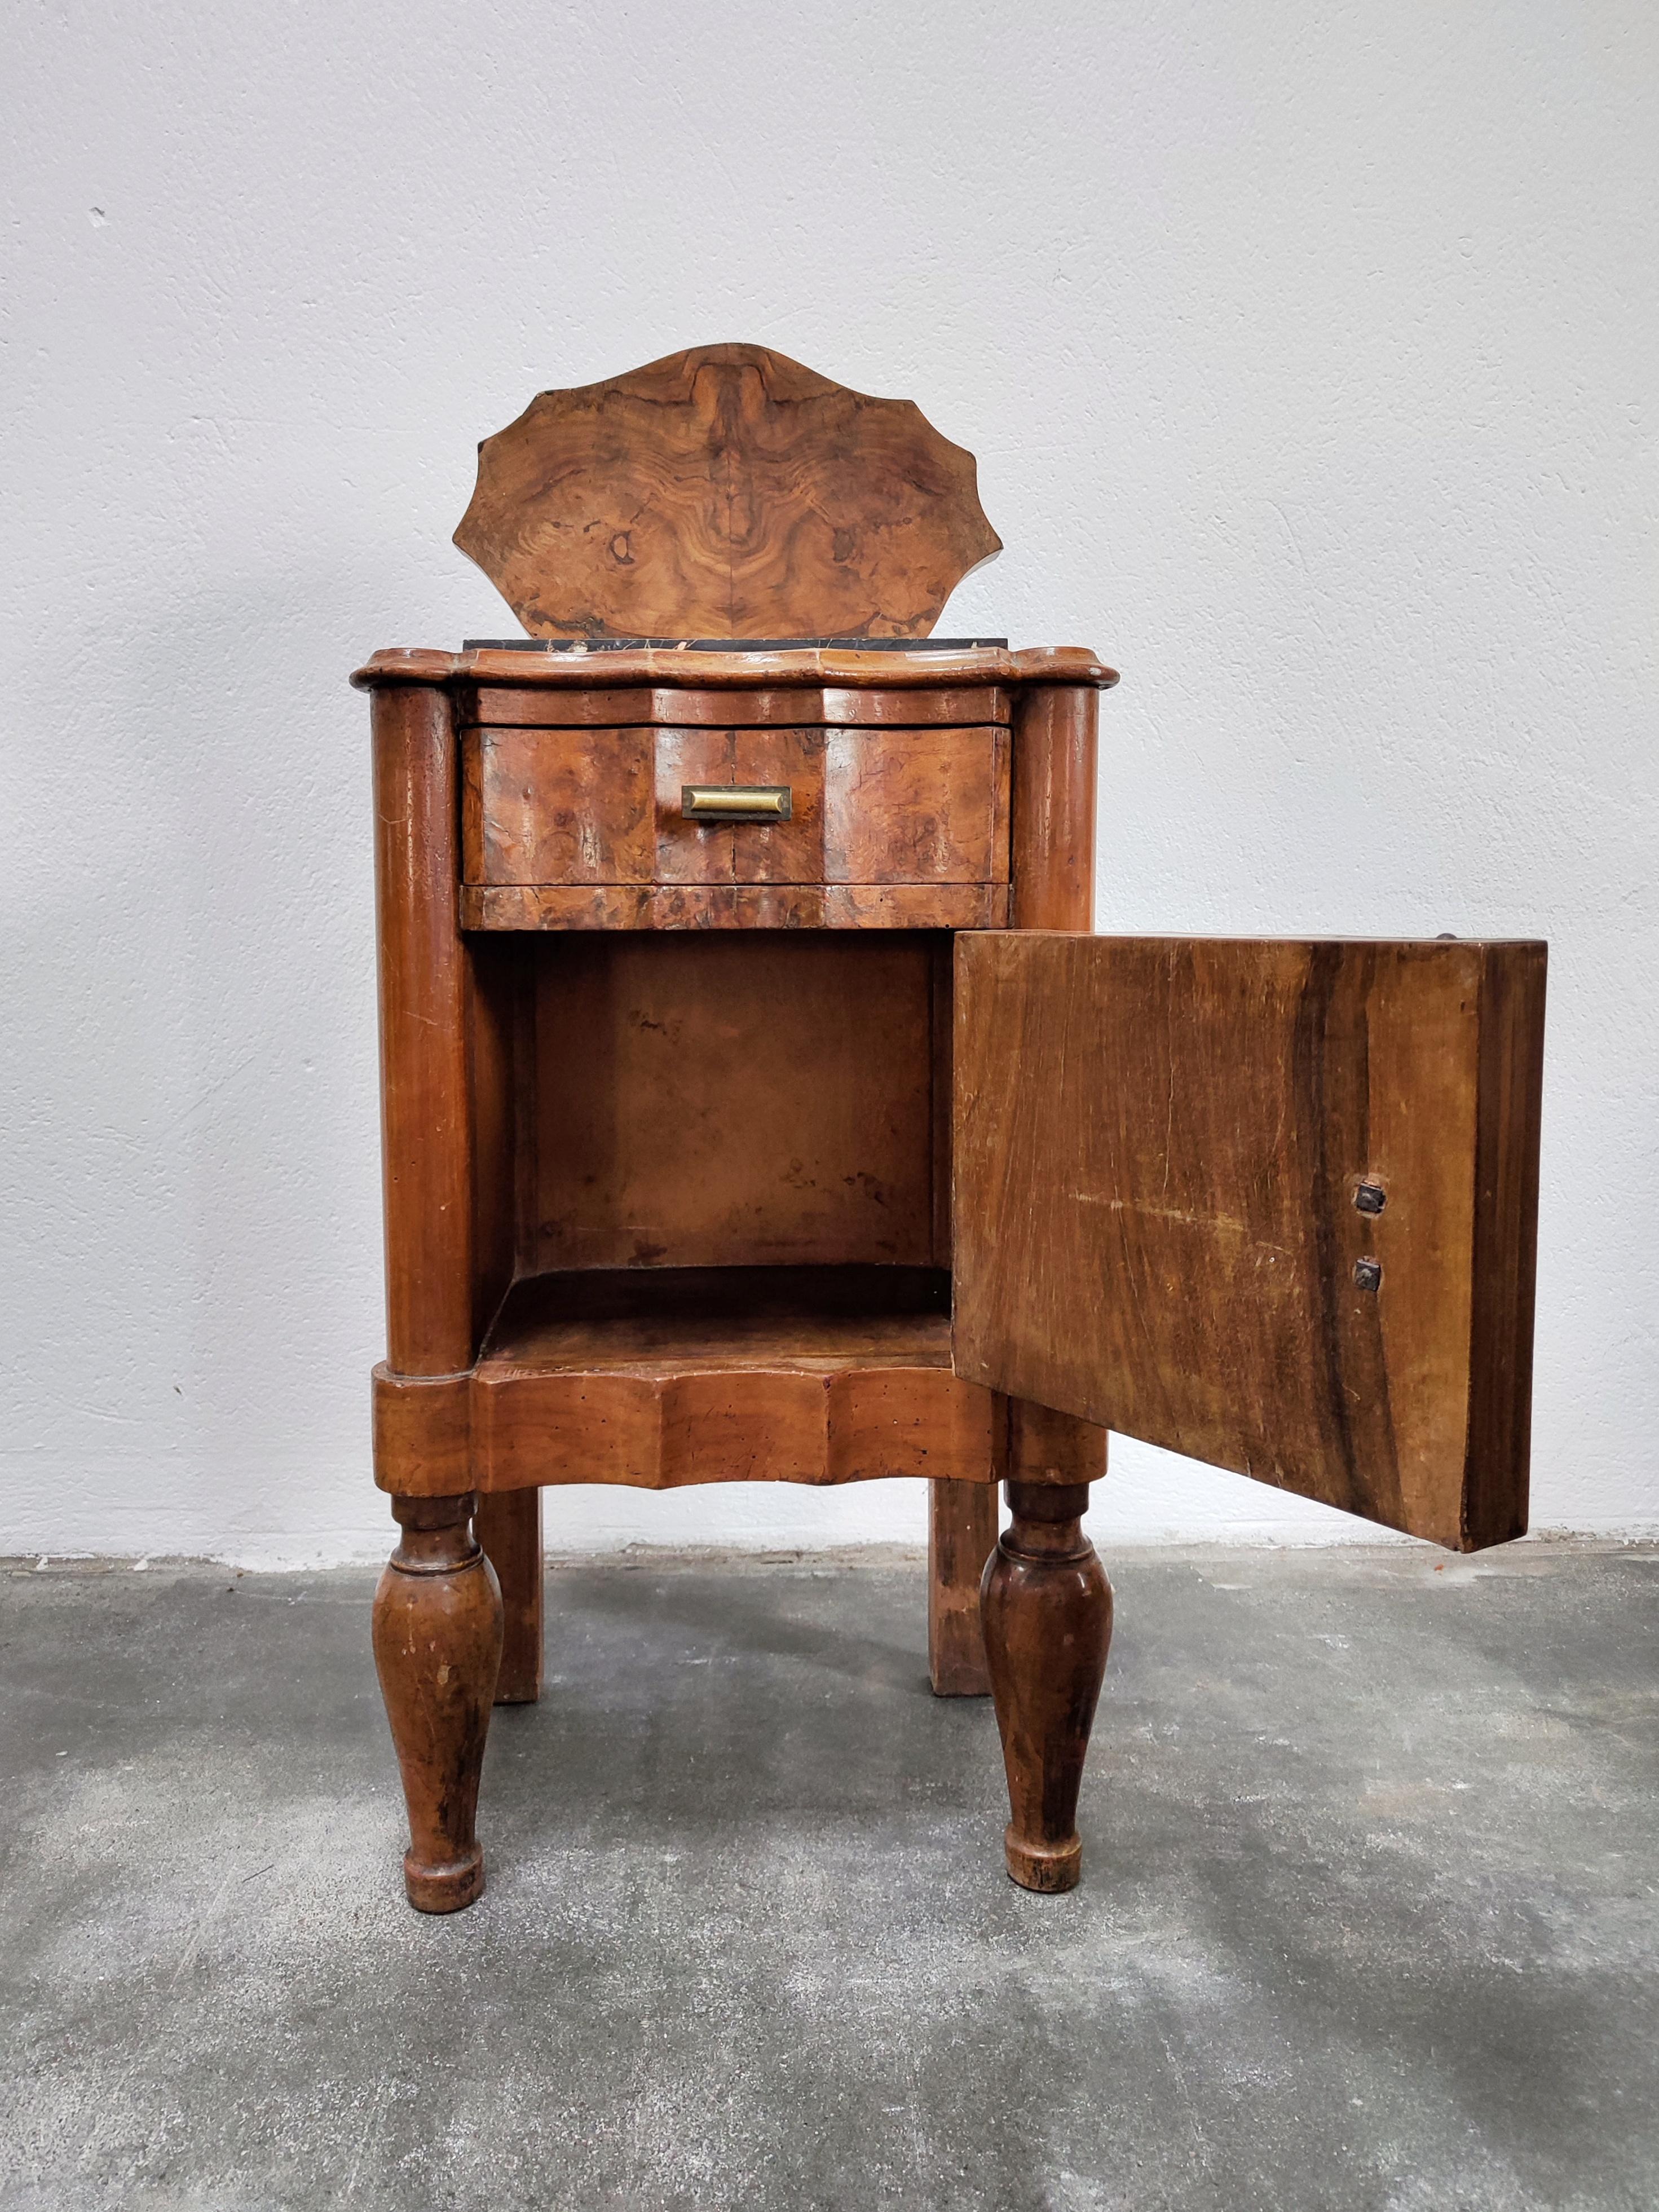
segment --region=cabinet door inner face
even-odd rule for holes
[[[567,936],[536,944],[529,1261],[535,1268],[872,1263],[948,1265],[940,1244],[947,1175],[949,937],[939,933],[691,933]]]

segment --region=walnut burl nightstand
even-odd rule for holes
[[[1076,1800],[1110,1632],[1111,1590],[1079,1522],[1113,1428],[1462,1550],[1507,1540],[1525,1528],[1545,947],[1536,943],[1092,938],[1097,703],[1116,677],[1089,652],[930,638],[950,590],[999,544],[978,506],[973,461],[908,404],[856,394],[763,349],[718,345],[533,404],[481,449],[478,487],[457,540],[493,576],[532,636],[457,652],[383,651],[358,672],[374,716],[389,1346],[374,1381],[374,1470],[403,1533],[374,1601],[374,1649],[409,1807],[408,1896],[425,1911],[459,1910],[484,1886],[475,1812],[491,1702],[534,1699],[542,1672],[540,1489],[563,1484],[930,1480],[929,1659],[936,1692],[994,1696],[1011,1795],[1007,1869],[1028,1889],[1064,1891],[1079,1878]]]

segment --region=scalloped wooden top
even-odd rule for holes
[[[480,444],[477,487],[453,540],[489,576],[530,634],[540,636],[918,636],[928,635],[961,578],[1001,548],[978,501],[975,457],[938,433],[913,404],[854,392],[764,347],[729,343],[689,349],[600,384],[540,393],[516,422]]]
[[[1105,690],[1118,683],[1118,674],[1085,648],[977,649],[964,652],[904,653],[830,647],[775,652],[707,653],[659,648],[596,653],[479,649],[459,653],[395,647],[377,652],[349,680],[360,690],[386,684],[466,682],[541,688],[660,686],[708,690],[835,686],[897,690],[965,683],[1005,684],[1074,684]]]

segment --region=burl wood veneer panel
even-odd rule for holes
[[[533,1218],[526,1249],[538,1268],[853,1262],[924,1263],[933,1259],[934,991],[949,988],[934,939],[923,933],[736,933],[708,937],[643,933],[560,936],[535,942]]]
[[[994,884],[624,885],[580,886],[541,885],[462,886],[459,902],[459,926],[468,932],[924,930],[933,932],[1000,928],[1010,921],[1011,886]]]
[[[1009,723],[1012,708],[1009,686],[984,683],[953,685],[927,670],[908,669],[908,688],[800,684],[768,688],[732,682],[729,665],[720,672],[729,679],[716,689],[677,684],[603,686],[590,680],[561,687],[546,684],[458,685],[458,720],[460,726],[602,727],[862,726],[979,726]],[[683,662],[688,656],[659,654],[641,658]],[[972,654],[965,658],[1006,661],[1010,656]],[[543,676],[568,673],[554,667],[537,672]],[[777,657],[821,660],[826,655]],[[766,664],[772,656],[744,656]],[[713,656],[696,656],[706,665]]]
[[[655,881],[690,884],[810,883],[822,879],[825,809],[824,732],[817,729],[718,730],[665,728],[656,732]],[[686,784],[789,786],[793,816],[787,822],[724,824],[686,821],[682,813],[682,792]]]
[[[507,731],[471,731],[463,740],[462,860],[468,883],[577,885],[649,884],[655,875],[654,733],[648,729]]]
[[[962,1376],[1455,1547],[1471,1549],[1522,1533],[1526,1514],[1545,947],[1532,943],[1370,943],[1104,939],[1032,933],[960,938],[957,943],[955,1185],[956,1359]],[[1381,1213],[1357,1209],[1362,1183],[1384,1194]]]
[[[1000,549],[978,502],[974,457],[938,433],[913,404],[857,393],[766,348],[725,344],[690,349],[599,384],[540,393],[516,422],[480,445],[477,487],[454,541],[486,572],[532,635],[685,637],[927,635],[961,577]]]
[[[560,888],[661,884],[1006,884],[1009,873],[1009,747],[1006,730],[995,725],[966,728],[480,728],[466,732],[463,750],[463,861],[468,885]],[[682,795],[686,784],[788,786],[793,813],[788,822],[709,823],[685,820]]]

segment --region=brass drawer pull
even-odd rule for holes
[[[682,812],[686,820],[711,822],[755,821],[763,822],[789,821],[792,817],[792,787],[787,785],[760,787],[687,785],[682,787]]]

